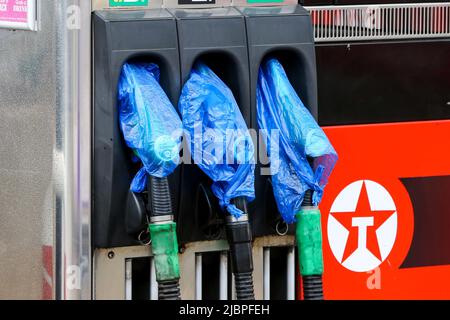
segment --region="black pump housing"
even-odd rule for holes
[[[208,65],[230,89],[234,96],[246,123],[250,126],[250,102],[249,65],[245,20],[243,15],[234,7],[225,8],[195,9],[171,9],[170,11],[176,18],[178,31],[182,84],[186,82],[192,69],[197,61],[201,61]],[[225,238],[223,217],[226,213],[221,212],[216,197],[212,194],[210,187],[212,183],[211,179],[194,164],[182,164],[182,182],[178,228],[179,242],[185,242]]]
[[[160,81],[162,87],[173,104],[177,105],[180,89],[180,74],[177,29],[174,17],[165,9],[139,11],[96,11],[93,15],[94,51],[94,76],[93,165],[93,242],[96,247],[113,247],[139,244],[134,234],[130,234],[130,230],[134,230],[136,225],[145,224],[137,207],[133,209],[132,205],[127,205],[127,199],[132,178],[140,166],[133,163],[130,149],[126,146],[120,129],[117,100],[117,89],[122,66],[125,62],[140,59],[158,64],[161,72]],[[177,208],[179,181],[179,170],[170,176],[171,188],[175,208]]]
[[[257,117],[256,90],[260,65],[269,57],[277,58],[283,66],[293,87],[305,105],[316,119],[318,114],[317,95],[316,62],[313,29],[309,13],[301,6],[263,7],[251,7],[239,8],[245,17],[248,42],[250,75],[251,111],[251,128],[258,129]],[[262,175],[261,169],[270,165],[258,162],[255,173],[255,182],[256,200],[248,205],[249,214],[253,228],[254,237],[276,233],[276,224],[282,221],[274,199],[270,175]],[[266,147],[262,140],[258,142],[259,155],[266,152]],[[293,234],[295,228],[289,228],[288,233]]]

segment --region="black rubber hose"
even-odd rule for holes
[[[172,207],[172,202],[170,190],[168,180],[167,178],[159,178],[151,176],[149,178],[149,188],[151,204],[151,216],[160,216],[171,215],[173,214]]]
[[[254,296],[253,279],[252,275],[253,271],[252,246],[252,234],[249,222],[247,221],[239,221],[227,223],[227,236],[230,247],[230,253],[232,269],[235,279],[236,296],[237,300],[255,300]],[[247,214],[246,202],[246,198],[236,198],[234,201],[235,206]]]
[[[313,200],[312,202],[313,195],[313,191],[311,190],[307,190],[305,193],[303,201],[302,206],[313,206]],[[313,167],[313,158],[308,157],[308,162],[311,167],[312,169]]]
[[[322,275],[315,275],[311,276],[302,276],[304,300],[322,300],[324,299],[323,294],[323,290]]]
[[[304,198],[302,204],[302,206],[313,206],[312,197],[313,193],[312,190],[307,190],[305,193]]]
[[[158,282],[158,299],[161,300],[180,300],[181,298],[179,283],[178,279],[175,280],[165,281]]]
[[[234,273],[235,279],[236,296],[237,300],[255,300],[254,294],[253,281],[252,272],[248,272],[246,273]]]

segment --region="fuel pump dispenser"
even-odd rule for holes
[[[317,87],[314,39],[310,16],[306,10],[295,2],[287,1],[282,5],[276,4],[269,6],[248,6],[245,2],[236,1],[236,5],[245,17],[249,56],[251,104],[251,128],[258,130],[256,98],[256,91],[260,64],[269,56],[277,58],[283,65],[290,80],[296,92],[315,117],[317,116]],[[295,234],[294,229],[285,224],[279,215],[273,194],[273,181],[270,173],[263,173],[263,169],[270,169],[259,159],[257,165],[255,181],[256,199],[258,199],[250,209],[254,232],[254,236],[264,236],[276,234]],[[261,155],[267,153],[266,144],[262,141],[263,135],[260,134],[260,138],[258,148]]]
[[[196,62],[201,60],[212,69],[217,75],[231,90],[239,107],[245,122],[249,124],[250,117],[249,102],[250,98],[249,83],[247,42],[244,18],[240,12],[233,7],[211,8],[213,7],[198,8],[199,5],[192,4],[187,6],[181,5],[168,11],[176,18],[179,37],[181,72],[181,80],[183,84],[187,81]],[[180,201],[180,211],[179,215],[181,223],[179,227],[180,238],[183,243],[197,241],[224,239],[224,235],[222,231],[226,222],[222,219],[217,201],[210,191],[210,178],[195,165],[183,164]],[[200,211],[211,211],[210,215]]]
[[[159,300],[166,300],[180,299],[178,250],[178,246],[170,190],[167,178],[179,164],[179,152],[181,145],[182,125],[177,113],[159,84],[160,72],[159,68],[155,63],[137,62],[133,63],[125,63],[120,77],[118,98],[119,102],[120,124],[124,138],[128,147],[132,149],[143,165],[134,178],[130,188],[132,192],[141,193],[148,186],[148,202],[150,206],[149,231],[151,239],[156,271],[156,279],[159,285]]]
[[[323,267],[321,216],[318,205],[322,197],[325,185],[337,159],[337,155],[325,134],[303,104],[291,85],[283,67],[277,59],[269,58],[262,63],[260,68],[257,91],[257,102],[258,122],[261,129],[268,130],[279,130],[279,142],[269,136],[269,145],[278,144],[277,153],[270,148],[271,167],[273,178],[274,193],[282,217],[288,223],[296,223],[296,238],[298,246],[299,265],[302,276],[304,298],[310,300],[323,299],[322,277]]]
[[[141,201],[129,192],[131,182],[140,167],[133,163],[129,150],[123,139],[120,127],[118,101],[118,86],[123,64],[132,61],[141,61],[152,62],[158,65],[160,72],[159,83],[173,105],[177,105],[180,89],[180,72],[178,52],[178,39],[175,19],[166,10],[158,9],[136,11],[106,10],[94,11],[93,18],[94,52],[93,57],[95,62],[93,79],[94,81],[93,154],[93,242],[95,247],[100,248],[122,247],[141,244],[137,236],[148,227]],[[178,168],[168,178],[173,201],[172,206],[178,209],[179,180],[180,173]]]
[[[252,245],[251,247],[252,235],[247,215],[246,202],[254,200],[254,166],[253,162],[254,152],[253,142],[241,113],[231,91],[210,68],[201,62],[196,62],[189,78],[183,88],[179,103],[179,107],[183,121],[183,125],[190,137],[190,151],[195,163],[214,181],[211,188],[213,192],[226,212],[226,227],[233,273],[235,278],[237,300],[253,300],[254,296],[252,272],[253,272]]]
[[[244,18],[240,12],[231,6],[227,8],[173,9],[171,11],[177,19],[180,43],[180,55],[182,80],[185,84],[182,91],[179,106],[185,127],[191,134],[191,150],[202,152],[209,147],[196,139],[193,126],[194,119],[203,125],[205,131],[208,127],[218,130],[218,136],[208,137],[215,139],[226,138],[232,140],[223,146],[223,150],[234,152],[231,144],[242,138],[249,143],[247,152],[253,153],[253,144],[250,137],[246,131],[250,116],[249,109],[249,83],[247,43]],[[193,205],[187,199],[193,191],[186,184],[197,183],[209,189],[210,179],[216,182],[212,186],[213,192],[226,212],[225,227],[230,250],[232,270],[235,277],[237,299],[254,299],[253,281],[252,277],[253,265],[251,240],[252,235],[247,212],[247,201],[254,198],[253,180],[254,167],[241,159],[239,164],[227,164],[227,157],[213,155],[214,161],[206,163],[193,154],[194,161],[209,178],[191,166],[185,165],[180,216],[184,217],[191,214],[193,210],[185,210]],[[225,136],[226,130],[241,130],[239,136]],[[203,177],[199,182],[198,177]]]
[[[398,299],[448,299],[450,250],[441,250],[442,244],[449,243],[450,151],[450,1],[425,0],[0,0],[0,122],[1,150],[0,297],[17,298],[127,300],[163,299],[214,300],[248,299],[295,300],[302,286],[305,299]],[[194,119],[219,132],[196,140]],[[237,308],[228,303],[231,314],[245,316],[259,307]],[[327,136],[342,156],[328,185],[326,180],[337,158]],[[210,153],[206,161],[180,162],[194,158],[196,149]],[[215,150],[231,150],[229,160],[208,151],[206,147],[219,145]],[[176,132],[182,127],[181,114],[192,139]],[[322,262],[321,215],[326,238]],[[259,152],[256,163],[250,162],[253,148]],[[218,140],[231,129],[230,141]],[[209,315],[221,310],[202,307]],[[304,282],[296,280],[299,268]]]
[[[273,117],[284,109],[280,106],[268,114],[263,114],[261,107],[261,94],[257,93],[260,87],[260,68],[270,58],[276,59],[284,68],[285,80],[290,82],[292,94],[296,94],[304,102],[312,116],[317,118],[317,87],[314,36],[310,15],[301,5],[291,4],[281,6],[259,7],[249,7],[244,4],[239,9],[244,15],[246,19],[249,54],[250,81],[251,93],[252,128],[266,130],[266,137],[262,133],[263,141],[259,140],[260,153],[265,153],[272,155],[283,151],[283,135],[281,123],[277,122],[271,126],[263,125],[260,120],[264,117]],[[263,236],[275,233],[281,235],[288,234],[293,235],[300,235],[294,228],[290,227],[295,220],[294,213],[302,207],[303,189],[298,187],[299,181],[295,182],[286,175],[281,179],[275,172],[281,171],[291,172],[292,168],[284,167],[283,161],[270,157],[270,174],[262,174],[263,163],[259,162],[257,168],[257,172],[255,185],[256,191],[255,211],[261,214],[252,216],[255,236]],[[305,298],[309,298],[309,270],[300,268],[304,279]],[[294,196],[287,193],[282,196],[276,193],[279,188],[284,188],[291,184]],[[321,257],[320,230],[313,234],[318,237],[314,253]],[[289,209],[289,215],[283,214],[283,206],[289,206],[288,202],[295,202],[295,206]],[[278,132],[274,137],[279,137],[280,141],[270,141],[272,136],[272,128]],[[297,236],[297,244],[299,248],[307,248],[304,240],[301,244]],[[271,73],[266,76],[272,81],[276,81]],[[279,103],[279,101],[263,101],[268,104]],[[305,204],[311,192],[307,192]],[[302,222],[296,226],[305,226]],[[301,259],[305,258],[302,252]],[[264,112],[271,111],[266,108]],[[291,125],[296,125],[294,120]],[[285,224],[284,228],[279,226]]]
[[[177,103],[180,87],[180,75],[177,30],[175,20],[170,13],[162,9],[136,11],[96,11],[93,16],[94,24],[94,58],[95,62],[94,77],[95,87],[94,102],[94,245],[98,248],[114,248],[140,244],[143,239],[139,236],[148,232],[156,270],[156,279],[159,285],[159,300],[180,299],[178,245],[175,222],[178,204],[179,172],[177,168],[182,131],[181,121],[173,105]]]
[[[295,90],[315,116],[317,112],[314,48],[311,22],[307,11],[290,0],[280,3],[245,3],[239,0],[208,3],[167,0],[150,4],[159,8],[137,8],[96,10],[93,14],[94,99],[93,214],[93,242],[95,247],[104,250],[136,248],[151,240],[151,252],[157,265],[157,278],[160,283],[159,292],[161,298],[179,297],[175,271],[169,279],[162,276],[159,257],[174,259],[179,249],[180,255],[180,269],[192,270],[183,264],[196,260],[185,251],[201,243],[204,249],[212,239],[222,256],[228,250],[238,299],[262,298],[263,267],[260,259],[254,266],[254,258],[261,259],[260,247],[255,250],[253,240],[276,234],[272,221],[281,221],[277,210],[267,214],[276,205],[272,190],[273,178],[260,174],[260,163],[254,163],[254,137],[249,136],[248,128],[257,129],[256,90],[260,65],[269,56],[275,57],[283,64]],[[173,106],[178,105],[185,129],[190,118],[183,113],[197,103],[195,94],[203,94],[204,104],[191,114],[193,120],[197,115],[208,116],[209,126],[238,130],[234,144],[223,144],[223,150],[244,147],[230,163],[218,164],[226,172],[220,176],[207,170],[205,166],[183,163],[167,176],[143,172],[133,159],[141,155],[130,151],[122,136],[117,102],[120,74],[123,66],[144,62],[155,64],[159,69],[159,84]],[[295,277],[293,229],[288,229],[289,237],[271,237],[260,242],[267,246],[287,246],[291,253],[289,280]],[[194,139],[190,142],[185,136],[181,156],[185,159],[191,156],[197,164],[194,150],[204,147]],[[209,77],[209,84],[216,84],[208,92],[192,89],[201,77]],[[183,280],[181,294],[192,298],[191,290],[183,285],[192,282]],[[217,113],[223,106],[220,101],[228,106],[229,114]],[[294,283],[286,297],[294,299]],[[136,181],[140,188],[129,191]],[[157,251],[167,245],[168,251]],[[257,280],[254,286],[254,272]]]

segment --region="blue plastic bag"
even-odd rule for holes
[[[159,84],[160,70],[155,63],[124,63],[119,81],[118,98],[120,126],[127,145],[142,162],[143,166],[133,179],[130,189],[134,192],[141,192],[145,190],[148,174],[160,178],[165,177],[174,171],[179,163],[179,151],[181,147],[182,123],[176,111],[163,90]]]
[[[230,203],[231,198],[244,197],[250,202],[255,198],[254,183],[254,145],[245,122],[231,91],[212,70],[202,63],[197,63],[192,70],[189,78],[183,88],[179,102],[179,110],[182,116],[183,126],[189,138],[187,143],[193,160],[213,181],[212,188],[213,193],[219,200],[220,205],[227,209],[229,213],[238,218],[243,212]]]
[[[295,214],[300,209],[306,190],[313,190],[313,205],[319,205],[328,178],[337,160],[337,154],[323,131],[299,98],[289,81],[281,64],[275,59],[268,59],[260,66],[257,88],[257,111],[259,128],[265,131],[268,143],[267,147],[271,163],[272,184],[278,208],[284,220],[288,223],[295,223]],[[279,140],[272,138],[271,130],[278,130]],[[312,168],[307,158],[313,159]]]

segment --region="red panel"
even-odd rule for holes
[[[450,299],[450,265],[402,269],[399,268],[409,251],[414,229],[414,216],[413,207],[407,191],[399,179],[410,177],[445,176],[450,174],[450,120],[444,121],[413,122],[376,125],[363,125],[327,127],[325,131],[339,155],[339,160],[325,190],[325,195],[320,207],[323,217],[324,256],[325,262],[324,287],[325,299]],[[331,208],[337,197],[345,187],[356,181],[369,180],[382,186],[387,190],[395,204],[397,218],[395,237],[392,248],[374,271],[366,271],[356,272],[344,267],[345,261],[339,261],[340,257],[336,258],[331,249],[336,247],[336,241],[346,243],[346,237],[339,237],[340,232],[332,233],[330,239],[327,234]],[[450,243],[443,243],[441,250],[450,250]],[[382,236],[385,242],[389,233],[385,231]],[[366,235],[369,240],[370,227],[366,228]],[[380,243],[379,228],[377,231],[377,238]],[[366,259],[358,262],[364,266]],[[429,219],[434,219],[431,211]],[[450,212],[450,208],[442,208]],[[330,246],[330,241],[334,241]]]

